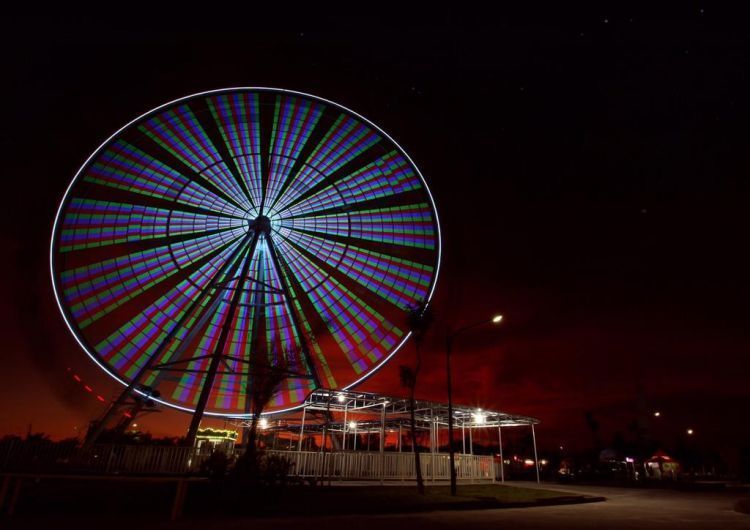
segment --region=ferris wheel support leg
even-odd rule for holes
[[[211,392],[219,365],[223,356],[224,349],[228,338],[232,322],[243,291],[239,286],[234,290],[228,311],[221,330],[201,391],[188,431],[185,442],[185,446],[194,447],[195,439]],[[261,231],[255,231],[238,280],[240,286],[248,275],[249,269]]]
[[[253,401],[253,387],[255,382],[255,378],[251,372],[254,371],[250,362],[254,353],[263,351],[263,347],[260,343],[261,339],[258,331],[261,323],[261,310],[255,309],[252,316],[252,324],[250,330],[250,338],[249,343],[251,347],[248,353],[248,373],[247,382],[245,386],[245,413],[251,418],[250,422],[246,422],[242,438],[244,447],[249,448],[251,440],[253,417],[252,411]],[[254,290],[252,293],[251,303],[254,308],[260,308],[263,304],[263,296],[259,290]],[[264,272],[264,268],[259,267],[257,273],[261,275],[257,280],[261,282],[265,281]]]
[[[164,351],[171,341],[192,315],[194,311],[203,300],[204,296],[199,296],[192,303],[144,365],[138,371],[118,397],[109,407],[93,429],[87,435],[82,450],[88,450],[95,443],[112,417],[125,403],[128,398],[133,392],[147,371],[152,368],[154,362]],[[246,241],[252,235],[248,234],[243,242],[239,245],[221,268],[215,275],[204,290],[203,294],[209,293],[230,268],[245,245]],[[217,295],[217,299],[222,298]]]

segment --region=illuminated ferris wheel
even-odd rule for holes
[[[409,337],[406,310],[432,297],[440,262],[440,233],[436,210],[425,181],[407,154],[386,133],[361,116],[333,102],[305,94],[278,89],[238,88],[200,93],[165,104],[132,121],[103,143],[81,167],[67,190],[56,217],[50,256],[55,295],[69,328],[92,359],[123,385],[158,389],[161,403],[183,410],[238,417],[250,414],[249,389],[253,382],[252,362],[262,359],[268,366],[282,366],[288,376],[266,410],[272,413],[298,407],[314,388],[352,388],[384,364]]]

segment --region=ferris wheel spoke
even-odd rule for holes
[[[150,138],[158,145],[207,181],[214,185],[246,211],[250,211],[254,209],[248,197],[226,164],[189,105],[182,105],[147,120],[138,126],[139,130]]]
[[[228,246],[198,267],[166,293],[111,333],[96,346],[104,360],[109,362],[130,378],[149,364],[153,365],[173,360],[190,341],[191,331],[197,328],[196,321],[211,310],[209,299],[216,299],[225,291],[216,289],[215,285],[223,276],[222,271],[234,262],[240,246]],[[155,386],[157,372],[151,371],[142,383]],[[155,329],[170,330],[168,334],[164,333],[154,333]]]
[[[311,189],[314,193],[304,194],[286,204],[279,212],[280,217],[294,217],[328,210],[341,209],[349,210],[362,203],[381,199],[391,199],[395,196],[421,189],[419,178],[406,161],[395,149],[366,165],[335,180],[323,189]]]
[[[288,285],[284,283],[278,263],[274,257],[274,250],[270,236],[266,235],[259,240],[251,275],[247,278],[249,303],[254,313],[254,332],[249,342],[248,363],[251,356],[264,356],[269,366],[275,366],[280,363],[279,358],[284,357],[280,365],[291,374],[298,374],[290,376],[274,398],[274,403],[278,405],[289,404],[299,398],[296,394],[307,389],[311,390],[317,380],[315,366],[310,366],[307,351],[307,345],[293,309],[293,297]],[[254,376],[251,374],[240,386],[247,389],[246,395],[250,395]],[[257,362],[247,367],[259,366]]]
[[[286,179],[285,185],[269,209],[272,215],[280,211],[308,190],[314,188],[329,175],[333,174],[347,164],[355,159],[380,142],[380,138],[374,131],[357,120],[341,113],[316,146],[308,156],[304,164],[300,166],[292,176]]]
[[[135,197],[139,197],[177,203],[216,214],[241,218],[246,215],[245,210],[230,202],[140,149],[121,139],[117,139],[103,151],[102,155],[91,164],[83,175],[83,181],[112,190],[117,190],[131,194]]]
[[[263,203],[267,212],[268,207],[276,202],[282,189],[289,178],[296,161],[323,113],[324,107],[318,103],[284,95],[275,99],[274,119],[271,131],[267,181]]]
[[[259,210],[262,202],[263,194],[261,145],[260,98],[259,94],[236,93],[229,95],[223,95],[208,100],[207,104],[237,170],[242,177],[250,198],[255,210]]]
[[[60,252],[67,252],[113,245],[154,243],[156,247],[162,239],[197,234],[212,234],[245,226],[246,221],[242,219],[145,206],[135,204],[104,201],[85,198],[73,198],[63,219],[60,234]]]
[[[287,240],[299,252],[306,255],[309,259],[323,263],[335,271],[340,272],[377,295],[399,308],[405,308],[425,299],[429,289],[434,267],[405,259],[355,246],[298,232],[289,232]]]
[[[299,383],[310,391],[322,383],[329,388],[336,388],[338,384],[328,361],[330,352],[324,353],[320,343],[320,334],[326,332],[328,324],[314,307],[310,298],[306,296],[304,286],[295,272],[295,268],[289,262],[290,256],[284,249],[284,242],[279,239],[276,250],[277,268],[282,279],[288,288],[287,306],[297,317],[297,332],[301,338],[300,342],[306,349],[307,354],[305,358],[307,364],[314,367],[317,377],[315,381],[310,380],[308,384]]]
[[[180,364],[182,368],[175,371],[189,370],[183,373],[202,373],[196,369],[195,363],[216,353],[200,355],[195,354],[196,337],[201,336],[201,343],[205,347],[205,341],[210,339],[212,331],[226,313],[226,305],[229,301],[230,294],[234,292],[240,281],[236,273],[252,251],[252,244],[256,236],[250,231],[240,244],[235,247],[230,258],[224,262],[221,268],[213,271],[211,280],[208,285],[198,287],[200,293],[192,303],[196,313],[184,325],[184,329],[174,337],[174,343],[163,353],[148,380],[153,387],[159,382],[166,380],[176,380],[171,372],[175,370],[174,366]],[[189,347],[192,354],[187,354]],[[192,368],[186,368],[187,364]]]
[[[324,237],[348,237],[358,240],[409,247],[428,249],[434,249],[436,244],[436,236],[433,219],[427,203],[361,210],[344,213],[333,213],[326,215],[314,215],[285,218],[280,221],[281,227]]]
[[[231,244],[244,234],[244,229],[236,229],[217,236],[206,236],[120,256],[115,258],[97,262],[62,272],[61,276],[63,292],[72,314],[79,320],[79,326],[83,328],[177,273],[183,268],[204,258],[210,252]]]
[[[248,299],[247,280],[254,258],[254,244],[249,244],[243,256],[241,267],[236,268],[237,272],[221,285],[223,296],[217,299],[216,307],[211,310],[210,316],[201,332],[200,338],[190,350],[190,356],[184,359],[186,371],[181,374],[179,382],[174,388],[172,397],[189,403],[196,404],[203,389],[210,362],[213,356],[219,355],[226,361],[226,356],[235,359],[250,356],[249,339],[252,333],[252,308],[244,304]],[[241,384],[244,380],[241,374],[232,373],[230,369],[232,365],[226,362],[221,373],[217,374],[219,378],[217,386],[209,396],[213,406],[236,408],[237,403],[225,402],[233,396],[219,391],[222,386],[236,389],[233,395],[236,400],[242,393]]]
[[[252,200],[250,192],[250,187],[246,178],[234,162],[232,152],[227,143],[221,123],[217,122],[210,104],[211,101],[204,100],[191,103],[195,117],[205,134],[209,142],[215,149],[220,161],[215,167],[221,167],[232,180],[233,184],[241,191],[243,204],[250,204],[246,209],[252,215],[257,215],[259,205]]]
[[[326,283],[337,282],[343,290],[364,300],[376,314],[389,315],[397,322],[398,327],[405,329],[403,315],[404,309],[420,302],[421,298],[410,298],[406,292],[395,289],[386,284],[380,287],[378,278],[366,278],[362,272],[348,265],[357,254],[357,248],[350,248],[345,254],[340,254],[335,251],[326,256],[324,251],[320,254],[321,248],[302,248],[298,245],[287,240],[287,254],[298,260],[303,258],[315,266],[320,279],[315,285],[315,289]],[[368,274],[378,273],[367,269],[367,263],[360,264]]]
[[[296,346],[295,356],[299,369],[304,369],[310,376],[315,386],[320,386],[321,377],[319,368],[311,353],[308,342],[305,337],[306,328],[303,323],[303,316],[299,310],[299,306],[295,302],[295,292],[288,276],[283,273],[284,264],[279,256],[271,235],[268,235],[267,242],[269,262],[269,270],[273,272],[273,279],[280,288],[283,299],[279,301],[283,304],[285,311],[281,312],[277,310],[271,313],[276,329],[284,332],[287,336],[283,338]]]
[[[328,331],[333,337],[340,350],[346,357],[354,372],[358,374],[373,366],[383,359],[387,350],[393,346],[405,335],[405,331],[390,321],[382,314],[326,271],[323,270],[308,257],[287,246],[285,250],[286,261],[305,292],[316,312],[326,324]],[[379,331],[373,335],[374,329]],[[319,281],[322,277],[326,281]]]

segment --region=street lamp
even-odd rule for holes
[[[455,453],[453,447],[453,415],[452,396],[451,373],[451,365],[450,361],[454,342],[457,336],[472,329],[488,324],[498,324],[503,320],[503,316],[498,314],[488,320],[484,320],[460,328],[454,331],[449,331],[446,337],[446,364],[448,403],[448,428],[450,477],[451,495],[456,496],[456,482]]]

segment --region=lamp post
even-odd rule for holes
[[[457,336],[472,329],[488,324],[498,324],[503,320],[503,315],[497,315],[492,318],[462,327],[454,331],[449,331],[446,337],[446,372],[448,403],[448,425],[450,480],[450,489],[452,497],[456,495],[456,482],[455,453],[453,447],[453,416],[452,395],[451,372],[451,356],[454,342]]]

